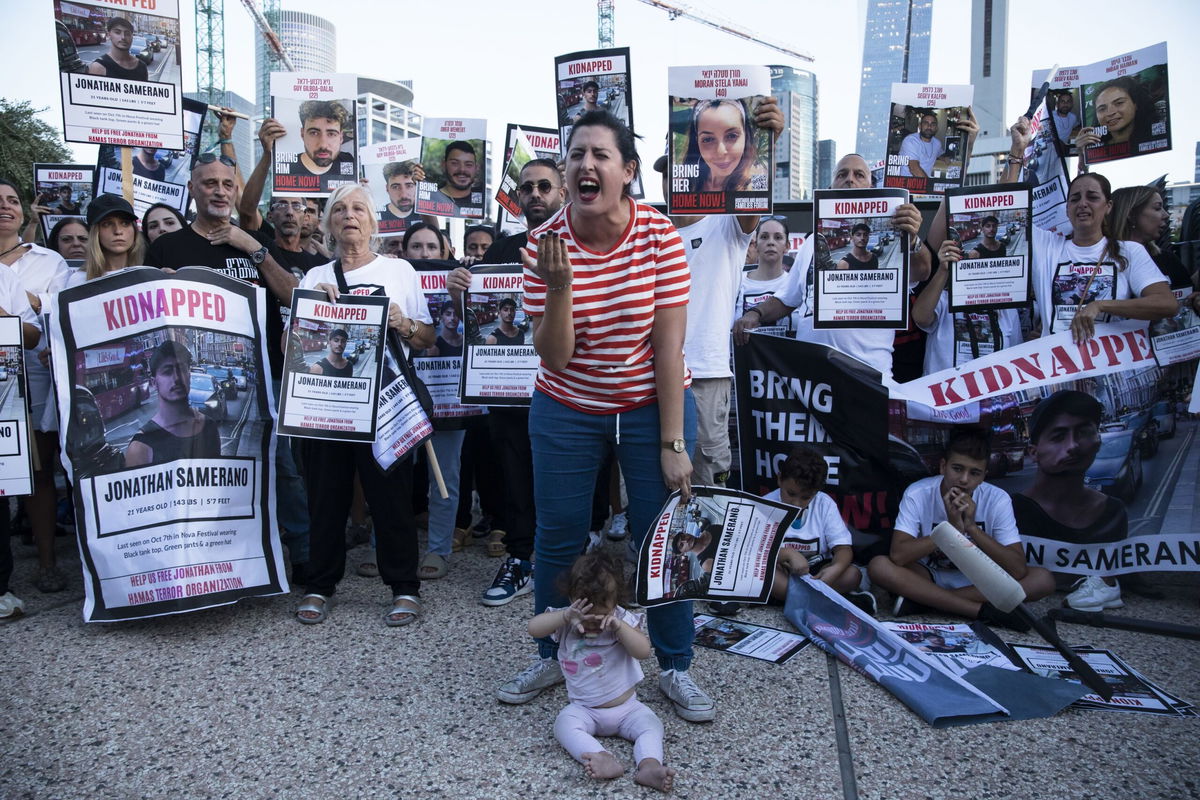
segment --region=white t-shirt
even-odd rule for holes
[[[960,366],[975,357],[967,325],[975,326],[977,352],[980,357],[990,354],[995,348],[995,340],[990,329],[990,318],[986,310],[968,313],[950,313],[949,308],[949,294],[943,290],[934,311],[935,318],[931,327],[921,327],[929,336],[925,344],[924,374],[929,375],[956,366]],[[1000,331],[1000,350],[1022,343],[1023,339],[1018,311],[1014,309],[1003,309],[994,312]]]
[[[1056,111],[1051,114],[1054,124],[1056,133],[1059,140],[1064,143],[1069,143],[1071,133],[1079,123],[1078,117],[1073,111],[1068,112],[1066,116],[1062,116]]]
[[[1120,241],[1120,251],[1129,263],[1123,271],[1111,260],[1101,260],[1107,240],[1104,236],[1092,246],[1080,247],[1059,234],[1034,228],[1034,260],[1033,283],[1043,335],[1067,331],[1078,308],[1095,299],[1125,300],[1139,297],[1148,286],[1157,283],[1166,283],[1166,279],[1142,245],[1129,241]],[[1097,321],[1110,321],[1120,316],[1101,314]]]
[[[408,261],[378,254],[373,261],[344,273],[346,282],[352,294],[369,295],[380,289],[390,302],[397,304],[405,316],[432,325],[432,319],[420,285],[419,276]],[[321,282],[337,286],[332,263],[310,269],[299,284],[301,289],[315,289]],[[409,352],[408,343],[403,342],[405,357]]]
[[[939,156],[945,151],[941,141],[934,137],[927,142],[922,139],[919,133],[914,132],[906,137],[902,142],[899,155],[907,160],[901,167],[900,176],[913,177],[908,162],[912,160],[917,160],[926,175],[932,177],[933,166]]]
[[[942,476],[938,475],[916,481],[906,489],[902,498],[894,529],[917,538],[929,536],[934,527],[947,519],[940,491]],[[985,482],[980,484],[972,494],[977,507],[975,515],[976,524],[999,544],[1005,546],[1020,542],[1011,499],[1005,491]],[[921,560],[920,562],[938,570],[957,572],[955,565],[939,550]]]
[[[832,557],[832,549],[837,546],[852,546],[852,537],[843,520],[836,503],[829,495],[819,491],[813,498],[808,507],[799,514],[785,533],[783,546],[795,549],[807,556],[820,554],[828,558]],[[763,497],[767,500],[782,502],[780,488]]]
[[[781,273],[778,277],[768,280],[759,280],[751,278],[748,272],[743,271],[738,296],[737,307],[734,311],[735,317],[739,317],[751,308],[758,305],[775,294],[787,284],[789,277],[789,272]],[[800,325],[800,313],[797,309],[789,315],[781,318],[770,324],[764,323],[756,331],[795,338]]]
[[[559,644],[558,659],[564,676],[569,700],[588,707],[597,707],[617,698],[642,681],[644,676],[638,661],[632,657],[614,633],[605,631],[590,639],[578,633],[573,626],[565,625],[551,634],[551,639]],[[633,613],[619,606],[612,611],[619,620],[640,631],[644,631],[645,615]],[[547,613],[562,609],[547,608]]]
[[[895,335],[895,331],[890,329],[831,329],[815,330],[812,325],[813,311],[811,300],[812,286],[807,277],[811,274],[815,236],[808,236],[799,250],[792,268],[786,275],[787,280],[775,296],[787,306],[797,309],[799,316],[798,339],[824,345],[856,358],[879,371],[885,381],[890,381],[892,376],[892,357]]]
[[[736,216],[715,215],[702,217],[692,224],[677,230],[683,242],[694,291],[689,296],[684,352],[686,363],[694,378],[727,378],[732,376],[730,365],[730,322],[727,318],[728,309],[733,307],[741,281],[742,268],[751,235],[743,232]]]

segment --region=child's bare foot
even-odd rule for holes
[[[624,774],[624,768],[616,758],[606,751],[601,751],[596,753],[584,753],[582,757],[586,774],[593,779],[604,780],[614,779]]]
[[[645,758],[639,764],[633,779],[639,784],[660,790],[665,793],[671,792],[676,771],[672,768],[667,767],[654,758]]]

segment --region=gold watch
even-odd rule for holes
[[[672,450],[677,453],[684,453],[686,450],[686,441],[682,438],[677,438],[670,441],[663,441],[662,446],[664,450]]]

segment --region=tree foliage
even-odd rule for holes
[[[33,183],[32,164],[37,163],[68,163],[72,157],[71,151],[65,146],[60,132],[36,117],[43,109],[35,109],[29,101],[16,102],[0,97],[0,175],[21,187],[21,198],[27,205],[33,196]]]

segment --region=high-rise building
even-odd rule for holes
[[[833,176],[837,159],[836,144],[835,140],[830,139],[818,140],[817,173],[816,189],[824,189],[830,187],[833,181]]]
[[[778,99],[785,122],[785,129],[776,144],[774,200],[810,200],[815,184],[816,172],[818,121],[817,117],[818,97],[818,81],[814,73],[785,66],[771,65],[772,93]]]
[[[245,120],[238,120],[232,134],[235,159],[242,168],[243,174],[248,174],[255,164],[257,139],[257,125]],[[254,103],[233,92],[227,90],[217,102],[222,107],[229,108],[253,118],[257,112]],[[197,92],[186,92],[185,97],[208,103],[208,95]],[[213,139],[202,138],[202,148],[216,150],[215,133],[215,123]],[[215,119],[210,110],[208,119]]]
[[[869,0],[863,46],[862,71],[856,149],[871,165],[884,160],[889,127],[891,83],[924,83],[928,81],[932,0]]]
[[[1008,27],[1008,0],[972,0],[971,37],[971,83],[974,88],[973,112],[980,128],[978,139],[986,139],[1002,135],[1007,129],[1008,121],[1005,112],[1007,31]]]
[[[358,77],[358,100],[357,133],[359,146],[412,137],[421,135],[422,117],[412,110],[413,96],[411,81],[396,82]]]
[[[1195,147],[1194,181],[1200,183],[1200,141],[1196,141]]]
[[[281,10],[275,31],[296,72],[337,72],[337,59],[336,29],[333,23],[321,17],[303,12]],[[261,113],[267,113],[270,105],[269,72],[283,70],[282,64],[271,57],[267,41],[256,28],[255,39],[257,90],[257,103]]]

